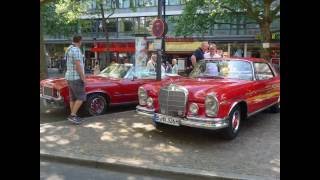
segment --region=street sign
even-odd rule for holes
[[[263,48],[270,48],[270,43],[263,43]]]
[[[166,22],[165,22],[161,19],[158,19],[154,20],[154,21],[152,25],[152,34],[157,37],[159,38],[166,34],[167,32],[167,26]]]

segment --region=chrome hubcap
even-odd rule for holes
[[[91,111],[95,113],[96,114],[100,114],[103,110],[105,105],[104,104],[103,100],[99,98],[94,98],[91,102],[90,107]]]
[[[239,129],[240,121],[240,113],[241,112],[237,111],[233,114],[232,120],[232,124],[233,132],[235,132]]]

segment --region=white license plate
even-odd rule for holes
[[[159,114],[155,114],[159,117],[155,119],[157,120],[155,121],[162,123],[176,126],[180,126],[180,119],[178,118],[173,117]]]

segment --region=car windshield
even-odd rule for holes
[[[245,61],[237,60],[211,60],[209,61],[201,61],[195,65],[195,67],[191,73],[190,72],[190,77],[196,78],[197,77],[202,77],[221,78],[229,78],[234,79],[249,80],[253,80],[252,67],[250,63]]]
[[[104,70],[99,73],[98,76],[108,77],[115,78],[123,78],[125,77],[132,66],[132,64],[119,64],[115,63],[117,64],[112,64],[104,69]]]
[[[140,79],[156,79],[156,73],[155,71],[151,71],[146,68],[148,67],[138,67],[140,68],[134,67],[136,68],[133,68],[132,74],[135,78]],[[163,69],[161,73],[161,78],[164,78],[166,76],[178,76],[180,75],[168,73],[166,73]]]

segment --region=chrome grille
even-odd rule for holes
[[[184,116],[185,114],[185,108],[188,94],[186,89],[174,85],[170,85],[166,87],[161,89],[160,88],[159,97],[159,102],[160,108],[159,110],[161,114],[164,114],[172,116]],[[176,86],[173,88],[171,87]]]
[[[48,96],[53,96],[53,88],[45,87],[43,87],[43,95]]]

